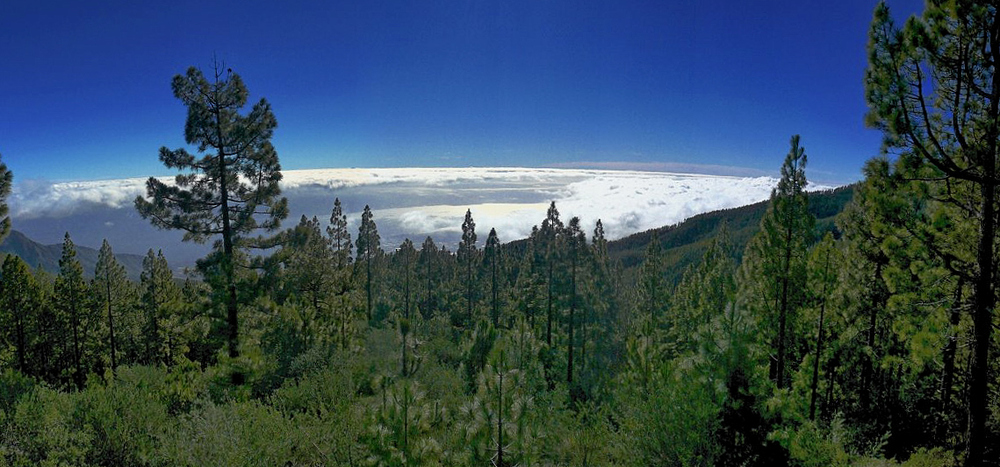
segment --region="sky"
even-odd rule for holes
[[[810,179],[834,185],[860,179],[863,162],[879,153],[880,133],[863,127],[865,47],[874,1],[679,1],[496,0],[346,1],[124,0],[92,1],[6,0],[0,6],[0,153],[19,183],[27,181],[71,181],[172,175],[156,159],[160,146],[183,147],[184,106],[170,92],[170,78],[194,65],[208,71],[216,59],[242,76],[254,101],[263,97],[271,103],[279,124],[273,140],[285,169],[372,167],[552,167],[698,171],[746,175],[777,174],[793,134],[802,134]],[[900,19],[921,9],[918,0],[888,2]]]

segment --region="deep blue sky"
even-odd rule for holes
[[[159,146],[183,147],[184,106],[171,95],[170,78],[193,64],[207,70],[215,56],[244,77],[253,99],[268,98],[280,123],[274,141],[284,168],[431,166],[542,166],[600,162],[712,164],[777,172],[792,134],[799,133],[810,159],[807,173],[813,181],[846,182],[860,178],[860,165],[878,152],[880,135],[863,127],[865,47],[874,1],[581,1],[577,0],[401,1],[307,1],[163,0],[102,2],[10,0],[0,3],[0,152],[17,179],[67,180],[168,175],[157,159]],[[900,18],[919,10],[919,0],[890,1]]]

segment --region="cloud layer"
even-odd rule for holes
[[[610,239],[656,227],[674,224],[699,213],[744,205],[767,199],[777,180],[771,177],[742,177],[635,171],[499,168],[405,168],[401,169],[326,169],[285,171],[282,185],[292,213],[285,226],[295,223],[300,215],[316,216],[325,222],[329,217],[334,197],[340,197],[350,220],[352,232],[357,229],[360,213],[366,204],[372,207],[386,248],[394,247],[406,237],[419,241],[427,234],[446,244],[457,242],[465,210],[471,209],[481,240],[494,227],[504,242],[525,237],[544,219],[550,201],[555,201],[564,222],[577,215],[589,231],[600,218]],[[100,244],[102,234],[113,242],[115,237],[139,254],[146,251],[140,240],[152,243],[147,247],[160,248],[164,242],[177,242],[178,234],[167,239],[134,214],[131,200],[144,193],[145,179],[131,179],[56,183],[26,182],[17,183],[9,200],[13,221],[44,237],[54,231],[61,237],[63,227],[71,231],[78,244]],[[82,231],[87,238],[78,239],[75,229]]]

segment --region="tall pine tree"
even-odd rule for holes
[[[15,347],[15,363],[17,370],[27,375],[30,371],[28,366],[29,328],[30,317],[34,314],[38,297],[38,288],[30,269],[20,257],[15,255],[9,255],[3,260],[2,273],[0,280],[0,321],[4,330],[3,334],[7,341],[13,343]]]
[[[326,229],[334,253],[335,263],[338,269],[344,268],[351,263],[352,259],[351,253],[353,246],[350,233],[348,229],[348,223],[339,198],[335,198],[334,205],[331,213],[330,224]]]
[[[370,207],[366,205],[363,212],[357,240],[357,257],[358,263],[364,262],[366,300],[366,316],[369,322],[372,322],[373,298],[373,291],[372,287],[373,279],[373,273],[372,269],[373,263],[381,253],[380,238]]]
[[[902,29],[895,24],[885,3],[880,3],[876,8],[869,36],[869,65],[865,75],[866,96],[870,108],[865,122],[883,131],[885,148],[900,151],[900,171],[909,172],[924,165],[934,170],[930,177],[939,185],[947,185],[948,201],[965,210],[976,226],[972,248],[959,254],[974,256],[972,309],[974,345],[968,394],[970,421],[968,428],[968,451],[965,466],[982,465],[987,458],[987,422],[992,416],[990,408],[990,383],[997,280],[997,189],[1000,185],[1000,79],[996,74],[1000,56],[998,37],[1000,14],[994,3],[956,0],[952,2],[928,2],[921,17],[913,16]],[[954,188],[962,185],[972,187],[951,197]]]
[[[86,319],[86,298],[87,294],[82,265],[76,257],[77,251],[67,231],[64,238],[59,266],[60,270],[55,283],[55,296],[56,306],[60,314],[67,322],[71,334],[67,337],[71,340],[70,359],[72,379],[78,389],[83,389],[85,378],[83,358],[86,346],[86,331],[82,328],[90,321]]]
[[[259,229],[270,231],[277,229],[288,212],[287,199],[280,197],[281,169],[277,154],[270,141],[277,123],[269,103],[263,98],[245,115],[239,113],[247,102],[248,91],[239,75],[217,63],[211,80],[195,67],[188,68],[186,75],[176,75],[172,81],[173,94],[188,108],[184,142],[196,147],[199,158],[182,148],[174,150],[160,148],[160,159],[166,167],[180,170],[172,185],[152,177],[146,183],[147,198],[137,197],[134,204],[141,216],[157,227],[184,231],[184,240],[201,243],[221,235],[221,242],[216,242],[216,255],[212,257],[221,267],[226,298],[227,347],[230,357],[238,356],[239,331],[235,265],[237,250],[254,244],[247,235]]]
[[[500,292],[501,270],[501,245],[494,227],[489,233],[484,249],[484,254],[483,263],[486,268],[490,283],[490,300],[491,318],[495,328],[499,327],[500,309],[499,297]]]
[[[99,251],[95,271],[94,286],[95,298],[106,313],[108,329],[108,338],[111,367],[113,372],[117,370],[118,362],[118,349],[115,331],[115,313],[121,313],[122,301],[121,295],[125,290],[127,278],[125,268],[118,262],[108,241],[105,238]]]
[[[466,308],[465,321],[466,325],[471,325],[474,305],[474,292],[476,263],[478,259],[478,251],[476,246],[477,236],[475,230],[475,223],[471,214],[471,210],[467,210],[462,226],[462,237],[457,253],[458,257],[457,259],[463,271],[463,278],[465,293]]]
[[[785,368],[790,358],[789,352],[790,340],[789,331],[805,298],[807,247],[812,235],[815,221],[808,209],[808,201],[805,191],[807,183],[804,171],[807,159],[804,149],[799,144],[799,135],[791,137],[790,149],[781,168],[781,177],[776,188],[772,190],[769,206],[761,221],[761,231],[750,242],[744,265],[744,286],[748,288],[744,298],[756,304],[756,310],[768,319],[777,331],[773,338],[772,377],[778,387],[787,388],[790,382]]]

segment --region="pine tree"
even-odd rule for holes
[[[343,211],[339,198],[335,198],[334,206],[331,213],[330,224],[326,229],[327,234],[333,249],[337,269],[341,269],[351,264],[352,260],[351,253],[353,246],[350,233],[347,227],[347,218]]]
[[[475,269],[475,264],[478,258],[478,251],[476,246],[477,236],[475,232],[475,223],[471,214],[471,210],[467,210],[462,226],[462,238],[458,250],[458,256],[457,260],[464,270],[464,274],[466,310],[465,321],[467,325],[472,323],[472,319],[474,303],[474,296],[473,294],[475,281],[473,272]]]
[[[925,166],[933,169],[930,180],[948,187],[949,202],[965,210],[976,223],[975,246],[961,254],[974,256],[972,309],[974,337],[971,377],[968,386],[969,413],[967,466],[982,465],[987,457],[987,420],[991,419],[990,396],[991,352],[996,300],[997,188],[1000,184],[1000,81],[995,74],[1000,56],[996,32],[1000,22],[995,4],[962,2],[928,2],[922,16],[911,18],[902,29],[896,26],[885,2],[876,7],[869,37],[869,65],[865,75],[866,95],[869,107],[866,123],[883,131],[885,149],[900,149],[900,169],[906,172]],[[965,184],[972,189],[957,191],[958,196],[952,196],[952,188]]]
[[[28,266],[21,258],[15,255],[9,255],[3,260],[2,273],[0,280],[0,309],[3,313],[1,322],[6,331],[14,334],[6,339],[15,345],[16,365],[17,370],[26,375],[30,374],[28,350],[29,344],[28,325],[37,305],[39,290]]]
[[[2,161],[2,157],[0,157],[0,242],[2,242],[10,232],[11,224],[8,215],[9,209],[6,200],[11,191],[13,177],[11,172]]]
[[[573,384],[574,356],[575,342],[574,338],[575,324],[575,316],[578,304],[578,291],[577,287],[579,275],[582,271],[580,267],[586,262],[586,237],[580,226],[580,220],[577,216],[570,220],[565,232],[566,252],[568,257],[570,282],[569,297],[568,332],[567,382]]]
[[[815,221],[808,209],[808,199],[805,192],[807,182],[804,171],[807,159],[803,148],[799,146],[799,135],[791,137],[791,148],[781,168],[781,178],[772,193],[768,209],[761,221],[761,230],[747,247],[749,260],[744,262],[744,285],[750,288],[747,292],[766,316],[776,321],[777,333],[774,338],[773,379],[778,388],[787,388],[789,384],[785,369],[788,360],[789,330],[803,301],[806,281],[805,271],[807,246],[811,238]]]
[[[536,235],[536,242],[540,244],[536,249],[536,254],[541,254],[540,261],[544,269],[546,285],[546,345],[552,346],[552,328],[554,312],[555,288],[555,268],[560,250],[560,243],[563,238],[563,224],[559,219],[559,213],[553,200],[548,209],[546,217]]]
[[[654,328],[658,326],[658,323],[666,304],[663,266],[662,261],[662,245],[658,236],[658,232],[654,230],[648,244],[639,274],[639,286],[641,313],[647,317],[649,325]]]
[[[72,347],[70,356],[72,367],[72,379],[78,390],[83,390],[85,376],[84,372],[83,355],[86,345],[85,340],[86,334],[82,328],[85,324],[86,296],[86,285],[83,275],[83,269],[80,263],[76,258],[76,248],[67,232],[64,238],[61,257],[59,261],[60,271],[55,283],[55,295],[56,306],[62,316],[67,317],[71,334],[70,336]]]
[[[809,257],[809,269],[810,279],[808,283],[815,307],[818,307],[817,332],[810,389],[810,397],[809,416],[811,420],[815,420],[819,386],[820,367],[824,349],[826,309],[829,297],[836,285],[840,264],[840,251],[836,248],[832,233],[827,233],[819,244],[812,251]]]
[[[303,324],[306,345],[313,345],[312,339],[318,334],[313,327],[322,322],[330,306],[328,300],[333,297],[330,293],[331,285],[338,271],[336,254],[331,248],[330,239],[322,234],[319,220],[314,216],[311,220],[303,215],[297,226],[285,232],[284,244],[279,253],[288,284],[304,306],[299,309],[303,312],[300,318]]]
[[[117,260],[109,243],[105,238],[99,251],[94,280],[95,296],[98,302],[106,312],[108,327],[108,337],[111,366],[113,372],[117,371],[118,361],[117,353],[118,349],[115,333],[115,316],[116,309],[122,306],[121,295],[124,291],[127,279],[125,268]],[[120,309],[116,312],[121,313]]]
[[[141,304],[146,320],[143,336],[145,351],[145,361],[149,363],[167,363],[172,361],[173,357],[172,352],[173,348],[170,344],[172,331],[166,326],[169,320],[168,311],[168,304],[178,299],[180,291],[173,279],[173,275],[161,250],[156,255],[151,248],[143,259],[143,268],[140,278]]]
[[[484,249],[484,254],[483,263],[487,270],[487,273],[490,279],[490,295],[491,317],[495,329],[499,327],[500,308],[499,297],[501,263],[501,245],[494,227],[489,234]]]
[[[599,219],[596,223],[591,240],[590,251],[590,283],[588,304],[582,325],[581,370],[586,371],[593,367],[594,371],[586,374],[602,378],[608,376],[608,372],[601,371],[613,362],[621,352],[618,341],[618,313],[621,301],[620,295],[623,288],[619,266],[611,260],[608,250],[608,242],[606,238],[602,221]],[[587,345],[593,343],[592,350],[588,351]]]
[[[184,240],[202,243],[221,234],[221,246],[216,242],[226,299],[227,344],[230,357],[238,356],[239,337],[235,264],[238,249],[250,246],[253,242],[245,236],[257,230],[271,231],[277,229],[288,211],[286,198],[280,198],[281,169],[276,152],[270,141],[277,123],[269,103],[262,98],[246,116],[239,113],[247,102],[248,92],[240,76],[216,63],[212,82],[198,68],[190,67],[185,75],[176,75],[172,81],[173,94],[189,108],[185,127],[185,143],[197,146],[197,152],[204,155],[198,159],[183,148],[175,150],[160,148],[160,159],[166,167],[182,171],[171,185],[152,177],[146,182],[147,199],[140,196],[136,198],[135,205],[141,216],[157,227],[184,231]]]
[[[432,238],[428,235],[422,244],[418,259],[418,266],[420,273],[423,277],[424,286],[425,285],[421,310],[424,318],[430,318],[436,308],[435,289],[436,264],[437,248]]]
[[[372,280],[372,263],[382,252],[380,245],[380,239],[370,206],[366,205],[363,212],[357,240],[357,257],[358,263],[364,262],[367,304],[366,309],[366,317],[371,324],[372,318],[373,299]]]
[[[418,254],[412,241],[406,238],[398,250],[394,255],[398,262],[397,269],[401,274],[403,302],[403,317],[408,320],[411,318],[411,304],[412,288],[411,284],[414,274]]]
[[[685,272],[672,297],[668,322],[666,327],[670,336],[669,340],[679,355],[695,351],[698,341],[699,331],[709,325],[716,317],[724,315],[734,302],[736,294],[736,265],[733,259],[732,247],[728,225],[723,223],[718,233],[711,241],[700,263],[690,266]]]

